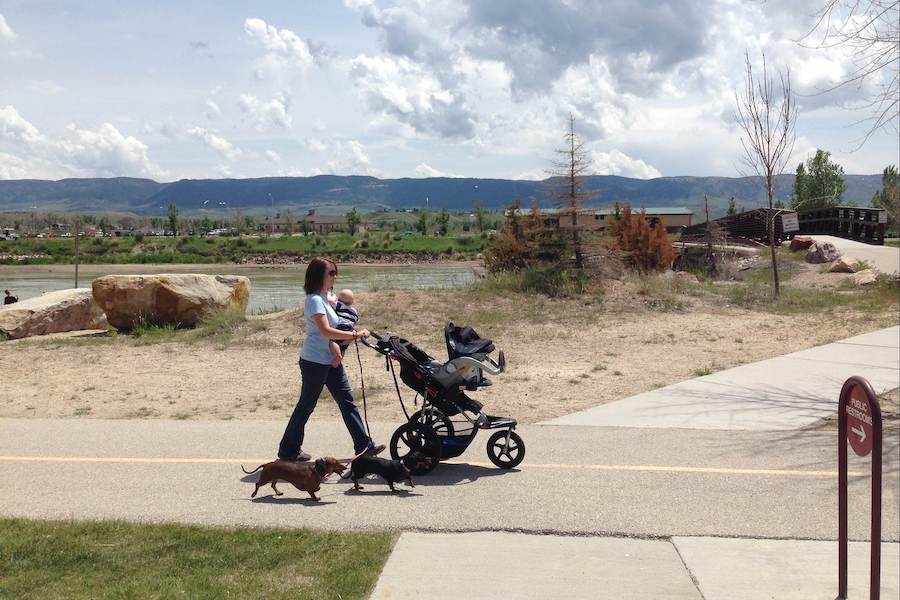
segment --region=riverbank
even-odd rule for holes
[[[488,239],[487,235],[426,236],[376,232],[352,235],[339,233],[320,235],[209,237],[189,236],[177,237],[133,237],[80,239],[79,262],[85,264],[304,264],[314,257],[325,255],[340,261],[361,264],[406,264],[473,260],[485,249]],[[72,264],[75,260],[75,240],[71,238],[24,238],[12,241],[0,241],[0,265]]]
[[[264,269],[274,271],[285,270],[295,270],[299,267],[305,267],[307,263],[274,264],[230,263],[149,263],[136,265],[131,263],[96,263],[80,265],[80,267],[90,271],[102,270],[111,273],[132,272],[136,269],[143,269],[150,273],[175,272],[202,272],[206,270],[232,270],[236,271]],[[0,273],[7,272],[11,273],[41,271],[49,273],[74,273],[74,264],[20,265],[0,265]],[[410,266],[417,263],[381,262],[337,262],[342,267],[368,269]],[[478,260],[443,260],[428,264],[440,265],[444,264],[456,267],[482,268],[482,262]]]
[[[841,291],[784,288],[779,304],[759,299],[754,284],[686,284],[664,277],[612,281],[597,295],[555,299],[477,284],[458,290],[381,290],[357,294],[362,325],[377,331],[390,330],[410,340],[440,360],[447,356],[442,331],[447,322],[472,325],[507,355],[508,371],[494,379],[494,386],[472,394],[493,414],[508,415],[527,423],[548,419],[701,375],[842,339],[850,336],[897,324],[896,289]],[[160,418],[183,419],[287,419],[299,390],[297,356],[305,331],[299,309],[256,317],[226,335],[199,336],[189,331],[136,339],[126,335],[83,339],[30,339],[0,343],[0,361],[4,366],[4,380],[0,390],[0,417]],[[369,418],[397,421],[404,419],[381,355],[360,346]],[[362,379],[355,352],[351,347],[345,363],[358,396]],[[338,419],[336,408],[325,395],[313,417],[317,419]],[[413,393],[401,385],[404,398],[411,402]]]

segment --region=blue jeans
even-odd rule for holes
[[[338,406],[341,412],[344,422],[353,441],[355,453],[360,453],[372,443],[367,435],[362,420],[355,404],[350,384],[342,364],[335,368],[330,365],[322,364],[300,359],[301,389],[300,396],[287,425],[279,446],[278,456],[284,459],[297,454],[303,443],[305,425],[313,412],[323,388],[327,387]]]

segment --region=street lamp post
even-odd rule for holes
[[[79,240],[80,220],[80,216],[75,216],[75,238],[74,242],[75,246],[75,276],[74,287],[78,289],[79,261],[80,257],[79,252]]]
[[[271,202],[271,213],[269,231],[270,231],[270,235],[274,235],[274,225],[275,227],[274,220],[274,199],[271,193],[266,192]]]

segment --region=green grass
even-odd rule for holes
[[[896,311],[900,305],[900,285],[889,276],[881,275],[874,284],[860,288],[855,287],[836,290],[813,288],[797,288],[789,286],[781,286],[779,299],[773,301],[771,285],[755,283],[733,285],[721,290],[728,301],[743,308],[784,315],[807,314],[817,314],[845,307],[867,312]]]
[[[900,240],[889,240],[885,241],[885,246],[896,247],[900,248]]]
[[[472,258],[484,249],[489,239],[478,234],[438,236],[404,235],[392,232],[368,232],[352,236],[344,233],[321,235],[282,235],[270,237],[201,237],[197,236],[169,237],[145,237],[143,242],[137,242],[134,237],[81,239],[79,262],[86,264],[209,263],[238,262],[256,256],[273,254],[286,257],[306,257],[322,254],[344,261],[359,257],[410,253],[423,258],[441,256],[461,259]],[[74,262],[74,238],[24,238],[14,241],[0,241],[0,255],[27,255],[25,259],[0,258],[0,264],[66,264]]]
[[[584,293],[588,279],[587,274],[582,271],[568,271],[557,266],[544,269],[525,269],[513,272],[506,272],[490,273],[470,286],[473,290],[485,292],[489,294],[519,293],[526,294],[540,294],[551,297],[564,297],[577,296]]]
[[[74,523],[0,519],[0,597],[13,599],[181,598],[200,599],[227,598],[364,599],[371,590],[394,542],[394,534],[386,532],[362,533],[324,532],[299,529],[231,529],[176,525],[136,525],[117,522]]]

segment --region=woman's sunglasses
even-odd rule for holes
[[[337,270],[330,270],[329,272],[328,270],[328,275],[333,276],[331,277],[336,277],[338,273]]]

